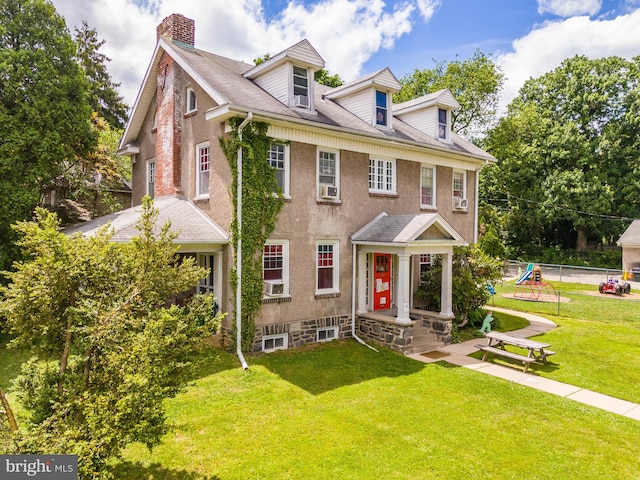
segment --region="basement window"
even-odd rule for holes
[[[272,335],[264,336],[262,340],[262,352],[270,352],[274,351],[288,348],[288,334],[279,334],[277,335]]]
[[[317,331],[317,341],[320,342],[333,340],[338,337],[338,327],[336,326],[331,327],[319,328]]]

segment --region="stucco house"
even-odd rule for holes
[[[76,228],[87,233],[111,218],[118,242],[128,240],[143,195],[152,194],[163,218],[171,218],[182,253],[197,256],[199,263],[211,269],[211,275],[201,281],[201,290],[214,292],[223,311],[229,312],[223,329],[233,331],[234,294],[228,280],[234,261],[229,231],[234,213],[230,188],[232,173],[217,140],[227,134],[228,120],[235,117],[269,124],[268,135],[283,142],[273,145],[267,160],[274,168],[285,199],[275,230],[264,248],[264,296],[261,315],[256,321],[255,351],[268,351],[336,338],[353,337],[385,344],[407,354],[451,341],[452,311],[452,247],[476,242],[479,170],[496,159],[451,131],[451,113],[460,106],[448,89],[400,104],[392,104],[392,94],[401,88],[397,78],[386,68],[333,89],[313,82],[314,72],[324,67],[324,59],[305,39],[256,66],[198,49],[194,44],[195,21],[174,13],[157,27],[157,42],[121,143],[120,154],[130,156],[133,165],[132,208]],[[432,312],[421,309],[415,294],[421,273],[437,254],[443,259],[441,311]]]

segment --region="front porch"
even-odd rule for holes
[[[452,335],[453,317],[445,318],[435,312],[417,309],[410,309],[410,322],[397,322],[397,311],[393,310],[379,311],[362,313],[356,316],[356,334],[364,340],[378,343],[389,347],[403,354],[421,353],[435,350],[452,342]]]

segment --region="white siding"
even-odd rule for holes
[[[290,98],[289,94],[290,88],[290,73],[291,69],[290,64],[286,63],[255,79],[255,83],[284,104],[288,106],[290,102]]]
[[[343,97],[335,100],[339,105],[369,124],[373,124],[373,118],[375,107],[375,91],[372,89],[368,89],[356,93],[352,95]]]
[[[399,116],[401,120],[415,128],[432,137],[437,138],[438,125],[437,116],[438,108],[435,106],[423,110],[419,110],[407,113]]]

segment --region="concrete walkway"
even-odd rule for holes
[[[477,338],[462,343],[449,345],[432,352],[420,354],[412,354],[408,356],[424,363],[430,363],[438,361],[445,361],[455,365],[498,377],[502,379],[577,401],[581,403],[640,421],[640,405],[627,401],[549,379],[541,377],[532,373],[524,373],[518,366],[508,367],[487,362],[467,356],[479,350],[474,346],[483,342],[483,338]],[[511,335],[526,338],[544,333],[556,327],[555,323],[543,317],[535,315],[494,307],[487,306],[485,309],[522,317],[529,321],[530,326],[508,333]]]

